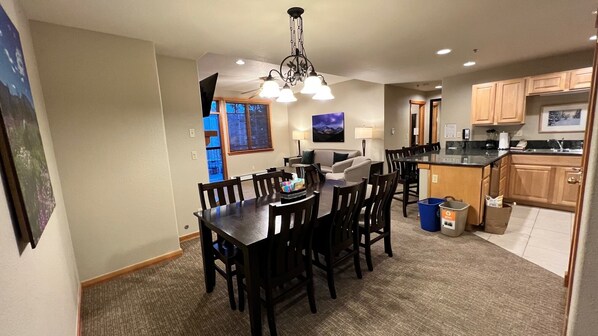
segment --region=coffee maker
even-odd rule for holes
[[[484,147],[484,149],[489,150],[493,150],[497,149],[497,131],[494,129],[490,129],[486,131],[487,135],[487,138]]]

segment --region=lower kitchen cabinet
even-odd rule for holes
[[[511,163],[509,167],[509,172],[508,189],[506,193],[506,198],[510,201],[516,201],[523,204],[559,209],[563,210],[574,211],[579,193],[579,184],[571,184],[566,181],[570,178],[579,179],[579,168],[581,165],[581,157],[577,156],[563,155],[519,155],[513,154],[511,157]]]

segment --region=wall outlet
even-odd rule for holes
[[[437,174],[433,174],[432,177],[432,183],[438,183],[438,176]]]
[[[195,129],[189,129],[189,136],[192,138],[194,138],[196,135]]]
[[[191,151],[192,159],[193,160],[197,160],[198,158],[198,156],[197,151]]]

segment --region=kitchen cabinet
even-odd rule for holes
[[[527,81],[526,95],[535,95],[555,93],[562,93],[570,91],[589,89],[591,85],[592,67],[577,69],[573,70],[541,75],[529,77]]]
[[[503,81],[478,84],[472,86],[472,98],[471,121],[472,125],[490,125],[513,124],[523,124],[525,116],[525,79],[513,79]]]
[[[499,180],[498,195],[505,195],[507,190],[507,186],[509,171],[509,156],[507,156],[502,159],[501,159],[499,171]]]
[[[571,184],[566,181],[571,177],[579,179],[579,168],[581,164],[581,156],[563,155],[522,155],[512,154],[510,158],[508,187],[506,193],[506,198],[510,201],[536,206],[552,208],[574,212],[579,192],[579,184]]]

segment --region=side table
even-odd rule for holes
[[[283,157],[284,163],[283,165],[286,166],[289,164],[289,159],[292,158],[301,157],[297,155],[295,156]]]

